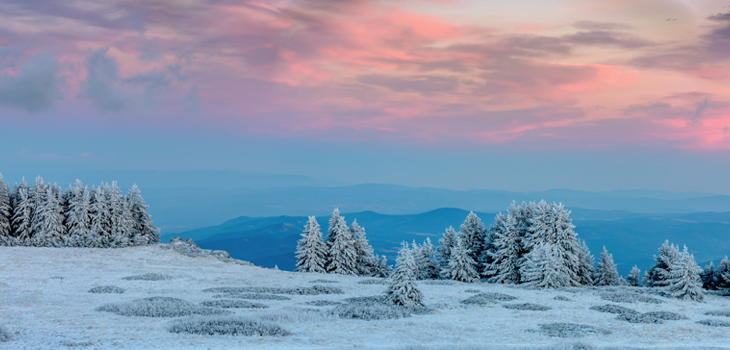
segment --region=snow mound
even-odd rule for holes
[[[108,293],[115,294],[121,294],[125,292],[126,291],[122,288],[115,286],[98,286],[93,288],[88,291],[89,293],[110,294]]]
[[[284,301],[291,300],[291,298],[286,296],[269,294],[253,293],[243,293],[239,294],[228,294],[216,295],[212,298],[231,298],[238,299],[259,300],[273,300]]]
[[[588,335],[607,335],[611,334],[611,331],[602,328],[584,324],[562,323],[550,323],[548,324],[539,324],[540,332],[548,336],[566,338],[582,337]]]
[[[517,304],[504,304],[503,307],[509,309],[521,310],[532,311],[545,311],[550,310],[553,308],[546,306],[530,303],[519,303]]]
[[[148,281],[160,281],[165,280],[172,279],[172,277],[166,275],[154,273],[145,273],[147,274],[128,276],[121,279],[126,280]]]
[[[173,317],[188,316],[196,314],[203,315],[222,315],[229,314],[229,311],[198,306],[190,302],[180,299],[169,297],[150,297],[148,298],[139,299],[126,303],[113,303],[104,305],[96,309],[96,311],[109,312],[124,316],[161,317]]]
[[[256,303],[240,300],[236,300],[218,299],[220,300],[208,301],[203,302],[200,304],[206,307],[219,308],[226,308],[224,309],[233,308],[238,308],[261,309],[268,308],[266,304]]]
[[[713,310],[705,313],[705,315],[712,316],[721,316],[730,317],[730,310]]]
[[[480,293],[483,291],[476,289],[466,289],[468,290],[464,290],[464,292],[469,293]]]
[[[209,317],[198,316],[174,321],[168,330],[173,333],[184,333],[204,335],[221,335],[244,336],[287,336],[292,334],[274,323],[258,321],[236,316]]]
[[[277,294],[300,295],[340,294],[345,294],[343,290],[339,288],[326,286],[315,285],[311,287],[286,288],[272,287],[221,287],[209,288],[202,291],[206,292],[235,294],[246,293],[260,293]]]
[[[7,329],[2,326],[0,326],[0,343],[9,341],[13,339],[12,336],[12,335]]]
[[[730,322],[722,320],[712,319],[707,319],[703,320],[697,321],[698,324],[715,327],[730,327]]]

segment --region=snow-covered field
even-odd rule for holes
[[[427,307],[433,310],[430,314],[382,320],[343,319],[332,315],[333,306],[314,306],[306,303],[314,301],[342,302],[351,297],[381,295],[386,285],[357,283],[373,278],[318,274],[302,274],[223,262],[212,257],[189,257],[159,246],[115,249],[0,247],[0,334],[4,328],[13,340],[0,343],[1,349],[149,349],[466,349],[570,347],[599,348],[730,348],[730,327],[705,326],[696,322],[709,319],[730,322],[730,316],[707,316],[705,312],[730,310],[730,298],[709,295],[702,303],[669,299],[654,295],[646,295],[661,302],[612,302],[604,299],[607,295],[622,296],[629,288],[576,288],[564,290],[527,290],[517,287],[481,283],[471,284],[452,282],[441,284],[425,281],[419,282]],[[169,332],[171,324],[186,317],[153,317],[125,316],[95,310],[102,305],[158,296],[179,298],[197,304],[220,299],[220,293],[203,291],[215,287],[311,287],[316,285],[340,288],[345,294],[297,295],[280,294],[285,300],[247,300],[269,306],[262,309],[227,309],[238,315],[270,320],[292,334],[285,336],[258,336],[202,335]],[[687,317],[680,320],[667,320],[660,323],[632,323],[618,319],[616,314],[600,312],[588,308],[602,305],[618,305],[642,313],[657,311],[671,312]],[[540,331],[540,325],[560,322],[593,326],[601,332],[574,338],[554,337]],[[510,301],[497,301],[484,306],[463,304],[462,301],[478,293],[503,293],[517,298]],[[504,307],[520,303],[531,303],[551,308],[544,311],[522,310]],[[154,273],[172,277],[164,280],[137,280],[123,278],[146,273]],[[90,289],[101,286],[115,286],[124,289],[125,293],[89,293]],[[321,310],[315,313],[306,313],[302,309]]]

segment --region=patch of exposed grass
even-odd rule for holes
[[[306,302],[303,304],[314,306],[322,307],[327,306],[331,306],[342,305],[342,303],[334,301],[324,300],[317,300],[313,301]]]
[[[239,294],[232,294],[216,295],[212,298],[229,298],[238,299],[259,300],[275,300],[284,301],[291,300],[291,298],[286,296],[269,294],[251,293],[243,293]]]
[[[659,299],[637,292],[627,290],[617,289],[612,291],[608,292],[601,293],[600,296],[603,300],[620,303],[633,303],[642,302],[646,303],[659,304],[663,303],[663,301]]]
[[[156,273],[148,273],[140,275],[128,276],[121,279],[125,280],[146,281],[158,281],[172,279],[172,277],[170,276],[165,275]]]
[[[509,301],[517,299],[516,297],[505,294],[499,293],[480,293],[466,299],[461,302],[462,304],[471,305],[479,305],[483,306],[495,304],[499,301]]]
[[[730,322],[724,320],[710,319],[707,319],[703,320],[697,321],[698,324],[715,327],[730,327]]]
[[[546,311],[551,309],[551,307],[536,304],[528,303],[520,303],[518,304],[504,304],[503,307],[509,309],[521,310],[532,311]]]
[[[588,335],[607,335],[612,333],[609,330],[589,325],[582,324],[562,323],[550,323],[548,324],[539,324],[540,332],[548,336],[566,338],[582,337]]]
[[[622,306],[606,304],[606,305],[597,306],[593,306],[588,309],[595,311],[616,314],[623,314],[636,315],[641,314],[634,310],[623,307]]]
[[[713,310],[705,313],[705,315],[712,316],[719,316],[730,317],[730,310]]]
[[[221,315],[230,314],[230,311],[199,306],[187,301],[175,298],[167,297],[152,297],[148,298],[138,299],[131,302],[123,303],[113,303],[104,305],[96,309],[96,311],[109,312],[124,316],[159,317],[175,317],[195,315]]]
[[[219,300],[207,301],[203,302],[200,304],[207,307],[218,308],[240,308],[261,309],[268,308],[268,306],[264,304],[259,303],[255,303],[242,300],[238,300],[218,299]]]
[[[4,326],[0,326],[0,343],[5,342],[7,342],[13,340],[12,332],[11,334]]]
[[[93,288],[88,291],[90,293],[97,293],[104,294],[108,293],[115,294],[121,294],[125,292],[126,291],[122,288],[114,286],[98,286]]]
[[[237,294],[246,293],[284,294],[291,295],[309,295],[332,294],[344,294],[344,291],[340,288],[327,286],[315,285],[310,287],[285,288],[271,287],[218,287],[205,289],[204,292]]]
[[[358,282],[358,284],[369,285],[387,285],[389,284],[388,280],[384,279],[367,279],[369,280],[365,280]]]
[[[233,316],[223,316],[209,317],[197,316],[174,321],[168,329],[171,333],[184,333],[204,335],[220,335],[243,336],[287,336],[293,334],[273,323],[255,320],[248,318]]]
[[[649,323],[660,324],[667,320],[678,320],[687,319],[687,317],[676,313],[664,311],[659,311],[655,312],[649,312],[641,314],[618,314],[617,319],[626,321],[632,323]]]
[[[454,281],[446,280],[427,280],[423,281],[418,281],[420,282],[427,285],[454,285],[455,282]]]
[[[322,279],[318,279],[316,280],[311,281],[308,283],[340,283],[339,281],[331,280]]]

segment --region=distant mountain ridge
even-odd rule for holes
[[[730,254],[730,213],[649,214],[577,209],[571,215],[579,237],[585,240],[593,253],[598,254],[604,244],[613,255],[621,274],[626,275],[635,263],[643,270],[649,267],[658,248],[666,238],[681,246],[686,243],[701,265],[713,259],[716,263],[725,255]],[[272,217],[240,217],[227,221],[220,225],[179,233],[170,233],[163,236],[163,242],[174,236],[194,239],[202,248],[227,250],[235,258],[243,259],[265,267],[277,266],[285,270],[292,270],[295,265],[294,251],[307,217],[303,216],[276,216]],[[355,218],[366,230],[367,236],[377,253],[388,257],[391,264],[402,241],[411,242],[415,239],[419,243],[429,236],[435,245],[447,227],[452,226],[457,230],[469,211],[453,208],[442,208],[419,214],[389,215],[368,211],[342,214],[349,225]],[[476,212],[488,228],[493,222],[495,213]],[[328,225],[329,215],[322,215],[317,217],[325,235]]]

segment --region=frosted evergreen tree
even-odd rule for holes
[[[522,258],[521,236],[517,225],[517,221],[514,215],[515,211],[511,210],[502,221],[505,228],[495,231],[496,235],[494,242],[495,250],[493,254],[493,261],[484,274],[491,276],[490,281],[498,283],[513,284],[519,283],[521,279],[520,269],[520,265]],[[500,213],[495,220],[500,220]]]
[[[301,234],[302,238],[298,242],[296,254],[297,258],[297,263],[296,272],[303,272],[326,273],[326,266],[327,246],[322,237],[321,227],[314,216],[310,216],[307,223],[304,228],[304,232]]]
[[[374,251],[367,239],[365,229],[358,224],[356,218],[351,225],[350,229],[350,233],[355,240],[355,246],[357,258],[358,274],[362,276],[372,276],[378,262],[374,255]]]
[[[486,247],[487,230],[481,221],[481,220],[472,210],[468,215],[460,227],[460,235],[463,240],[464,247],[468,251],[471,258],[475,261],[477,270],[480,271],[485,267],[478,263],[481,261],[482,255]]]
[[[378,262],[372,272],[372,277],[382,277],[384,278],[389,276],[391,272],[391,268],[387,263],[387,258],[384,256],[375,255],[375,260]]]
[[[700,275],[700,277],[703,283],[703,288],[707,290],[715,290],[717,285],[717,280],[715,274],[715,270],[714,263],[711,261],[708,265],[707,264]]]
[[[125,201],[122,196],[116,181],[113,181],[111,187],[109,187],[105,194],[107,202],[109,203],[111,240],[110,246],[115,247],[125,247],[130,245],[130,231],[134,227],[130,228],[126,227],[127,223],[123,222],[124,205]]]
[[[464,241],[460,238],[452,249],[449,260],[449,264],[441,273],[444,278],[465,282],[475,282],[479,281],[479,275],[476,270],[476,263],[470,255],[468,250],[466,249]]]
[[[67,242],[68,246],[82,247],[89,246],[89,232],[91,224],[90,208],[91,202],[90,192],[83,185],[81,181],[77,179],[73,188],[69,199],[69,203],[66,214],[66,227],[68,235]]]
[[[131,209],[135,222],[135,229],[136,233],[133,244],[136,245],[145,245],[159,243],[160,240],[159,229],[154,226],[150,216],[147,211],[148,207],[145,203],[138,188],[135,183],[130,190],[127,196],[127,200],[131,203]]]
[[[572,220],[569,217],[570,211],[564,209],[563,205],[554,203],[548,204],[543,200],[537,206],[534,216],[529,220],[531,224],[529,228],[529,232],[524,241],[523,249],[530,251],[535,247],[539,245],[549,244],[553,246],[555,250],[559,255],[560,259],[567,269],[568,274],[569,284],[575,286],[581,283],[578,273],[581,264],[580,257],[582,254],[582,250],[577,238],[577,234],[573,230]]]
[[[327,266],[327,272],[348,275],[358,275],[358,266],[357,253],[355,245],[356,240],[351,234],[345,222],[344,217],[338,217],[338,221],[334,228],[335,240],[330,247],[329,254],[330,260]]]
[[[31,204],[31,228],[32,236],[37,235],[42,229],[44,217],[43,209],[47,198],[47,188],[42,177],[38,176],[35,180],[33,187],[29,190],[29,200]]]
[[[117,219],[114,237],[113,240],[118,247],[132,246],[139,243],[135,240],[138,233],[136,230],[137,224],[133,210],[133,203],[125,196],[120,198],[121,204],[121,212],[117,214]]]
[[[92,187],[91,191],[92,199],[90,209],[91,223],[89,232],[93,240],[92,247],[105,248],[110,246],[111,242],[111,224],[111,212],[106,194],[108,186],[102,183],[98,188]]]
[[[720,290],[726,292],[730,292],[730,261],[726,255],[718,265],[717,269],[715,271],[715,278],[716,282],[715,289]]]
[[[579,253],[579,262],[577,274],[580,284],[589,286],[594,284],[593,278],[594,270],[594,258],[589,249],[585,241],[581,241],[581,249]]]
[[[56,247],[63,246],[63,239],[66,233],[65,230],[61,189],[55,184],[52,186],[46,186],[45,204],[44,202],[40,211],[42,214],[42,222],[40,230],[34,238],[34,245],[39,246],[52,246]]]
[[[414,240],[413,246],[418,247],[417,251],[414,251],[414,256],[416,260],[417,268],[417,279],[421,280],[430,279],[437,279],[439,276],[440,267],[438,262],[435,257],[435,252],[434,247],[429,238],[427,237],[425,242],[417,246]]]
[[[29,188],[24,178],[21,183],[14,192],[14,199],[15,205],[13,215],[14,236],[17,237],[21,244],[29,244],[29,241],[32,236],[32,231],[31,227],[32,219],[33,204],[30,199]]]
[[[539,288],[560,288],[575,285],[574,276],[570,275],[572,273],[562,257],[562,249],[556,245],[549,243],[542,243],[533,248],[525,257],[524,265],[521,268],[522,281],[526,287]]]
[[[385,300],[389,303],[395,305],[402,305],[406,306],[415,305],[423,305],[423,295],[416,283],[416,270],[415,261],[412,252],[404,242],[396,260],[396,265],[391,277],[391,282],[386,291]]]
[[[616,286],[620,285],[619,279],[619,275],[615,264],[612,255],[608,253],[606,248],[604,245],[597,267],[596,271],[595,286]]]
[[[4,182],[2,174],[0,174],[0,239],[6,237],[10,237],[12,232],[12,216],[11,197],[10,190],[7,184]]]
[[[437,250],[436,254],[441,266],[442,271],[448,266],[452,248],[455,246],[459,236],[452,227],[448,227],[443,235],[439,240],[439,246]]]
[[[697,264],[692,254],[689,253],[687,247],[685,246],[678,259],[670,266],[670,276],[668,280],[668,289],[671,296],[681,299],[699,301],[704,300],[704,292],[702,288],[702,282],[699,275],[702,270]]]
[[[645,277],[642,282],[647,287],[663,287],[668,285],[668,281],[671,271],[671,267],[680,257],[680,253],[678,248],[676,245],[670,244],[667,239],[659,249],[659,255],[654,255],[655,264],[645,273]]]
[[[627,282],[629,286],[640,286],[641,282],[641,278],[640,269],[635,265],[634,265],[627,278]]]
[[[339,208],[334,208],[331,218],[329,220],[329,226],[326,239],[327,244],[331,247],[335,240],[337,233],[337,227],[340,217],[340,213]]]

